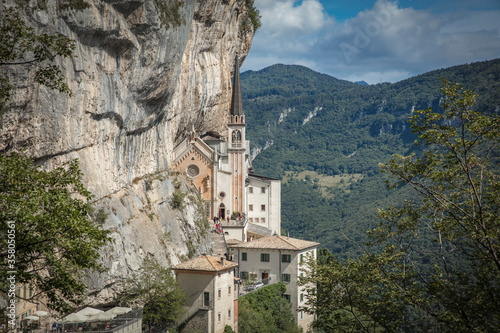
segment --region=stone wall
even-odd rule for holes
[[[210,319],[212,315],[212,310],[200,309],[182,325],[180,332],[191,333],[210,333]]]

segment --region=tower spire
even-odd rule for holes
[[[239,64],[238,55],[236,52],[235,60],[235,64],[233,82],[232,96],[230,114],[232,116],[240,116],[244,115],[243,111],[242,102],[241,85],[240,81],[239,68]]]

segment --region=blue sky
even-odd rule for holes
[[[437,0],[403,0],[397,1],[383,0],[373,1],[361,0],[339,1],[313,0],[255,0],[255,5],[262,15],[262,26],[255,35],[251,50],[240,70],[258,70],[276,63],[304,65],[316,71],[351,81],[363,80],[371,84],[381,82],[394,82],[432,70],[461,64],[494,59],[500,57],[500,0]]]

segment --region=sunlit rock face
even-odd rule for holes
[[[210,250],[209,238],[196,223],[197,211],[188,200],[185,213],[173,210],[168,203],[174,190],[168,171],[164,181],[153,180],[154,194],[141,185],[149,175],[169,169],[173,147],[194,127],[201,133],[211,130],[222,132],[226,126],[230,103],[232,70],[236,53],[242,62],[250,48],[253,31],[241,32],[247,10],[244,0],[134,0],[82,0],[89,5],[82,9],[63,5],[71,2],[59,0],[33,0],[23,4],[21,10],[24,20],[39,31],[51,34],[60,33],[76,40],[75,57],[57,60],[73,94],[69,96],[34,84],[33,67],[9,68],[7,74],[14,88],[9,110],[1,119],[0,152],[24,151],[48,169],[74,158],[79,158],[86,186],[95,195],[97,207],[104,207],[109,216],[104,226],[113,230],[114,244],[102,259],[110,269],[107,274],[92,277],[89,282],[96,300],[108,301],[114,297],[114,289],[106,289],[111,282],[137,268],[144,256],[151,254],[167,265],[179,262],[179,258],[188,254],[186,243],[194,237],[192,244],[198,253]],[[161,244],[167,230],[179,230],[177,252]],[[155,203],[149,216],[140,212],[148,194]],[[6,0],[1,10],[22,2]],[[181,224],[192,225],[194,229],[180,228]]]

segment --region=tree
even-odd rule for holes
[[[6,155],[0,153],[0,227],[1,239],[0,254],[2,258],[0,272],[2,293],[7,291],[7,277],[13,275],[17,284],[30,284],[36,292],[30,300],[47,301],[47,305],[53,309],[64,312],[80,301],[85,289],[82,279],[87,270],[101,270],[102,266],[98,262],[99,254],[98,249],[108,241],[108,231],[103,230],[90,219],[91,208],[90,203],[92,196],[82,183],[78,160],[73,160],[47,173],[34,164],[33,160],[18,154]]]
[[[226,325],[224,329],[224,333],[235,333],[233,329],[230,327],[232,326]]]
[[[155,260],[150,258],[146,258],[138,272],[134,272],[131,277],[124,281],[124,290],[120,297],[120,302],[126,305],[137,304],[144,305],[144,311],[143,318],[145,323],[162,327],[170,326],[176,323],[181,317],[184,312],[183,307],[186,301],[186,296],[185,292],[178,284],[169,268],[164,268]]]
[[[260,289],[252,293],[239,298],[238,311],[238,331],[241,333],[260,332],[265,333],[276,333],[281,332],[294,333],[298,333],[302,331],[300,327],[296,324],[294,317],[291,310],[291,304],[283,296],[286,290],[285,284],[280,282],[276,284],[270,285]]]
[[[8,67],[21,66],[30,66],[35,68],[35,82],[57,90],[63,93],[71,94],[70,90],[64,81],[64,77],[59,67],[54,64],[57,57],[72,57],[75,46],[74,41],[61,35],[37,34],[34,29],[26,25],[14,9],[10,8],[2,11],[0,19],[0,69]],[[11,95],[12,87],[4,73],[0,72],[0,109],[8,101]]]
[[[417,111],[410,119],[412,130],[418,134],[423,151],[420,155],[397,156],[382,166],[382,170],[392,177],[388,184],[390,188],[409,186],[416,192],[414,198],[399,206],[380,211],[381,224],[369,232],[372,240],[362,257],[343,264],[318,265],[311,262],[311,273],[304,282],[315,283],[311,291],[313,296],[307,306],[307,310],[314,312],[329,325],[338,323],[338,314],[350,313],[356,319],[343,323],[363,332],[375,331],[378,327],[390,331],[493,332],[500,327],[500,211],[500,184],[498,172],[498,145],[500,141],[500,120],[498,116],[478,113],[473,110],[476,95],[456,84],[443,80],[443,113],[435,113],[430,109]],[[432,269],[427,269],[423,263],[414,261],[415,255],[422,251],[431,259]],[[415,245],[423,242],[419,238],[432,237],[433,242],[427,242],[424,249]],[[373,254],[370,250],[376,244],[385,246],[381,252]],[[363,320],[374,325],[362,325]],[[334,304],[328,307],[327,300]]]

